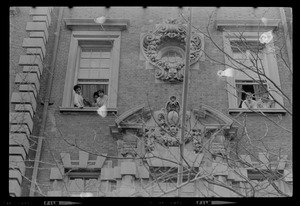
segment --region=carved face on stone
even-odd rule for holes
[[[174,68],[170,68],[168,74],[169,77],[173,79],[177,76],[177,70]]]

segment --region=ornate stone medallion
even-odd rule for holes
[[[141,45],[141,49],[146,59],[156,68],[155,73],[155,77],[160,80],[171,83],[177,83],[183,81],[185,61],[186,31],[186,25],[181,24],[175,19],[167,20],[161,24],[157,25],[156,29],[145,34],[142,38]],[[191,65],[197,62],[203,53],[204,44],[203,43],[203,36],[199,34],[193,33],[191,38],[190,53],[190,65]]]

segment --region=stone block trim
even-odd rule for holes
[[[22,182],[22,176],[20,172],[21,171],[15,170],[9,170],[9,179],[12,180],[17,180],[19,184],[20,186]]]
[[[22,146],[10,146],[9,149],[9,155],[17,155],[22,157],[24,161],[26,158],[26,152]]]
[[[61,155],[60,153],[63,164],[64,168],[71,168],[72,166],[71,165],[71,161],[70,154],[68,153],[61,153]]]
[[[41,75],[40,71],[38,67],[39,66],[24,66],[23,69],[23,73],[36,73],[38,78],[39,80],[41,76]],[[40,49],[26,49],[28,50],[26,51],[30,50],[29,51],[33,50],[35,51]]]
[[[44,32],[30,32],[29,37],[32,38],[40,38],[43,40],[44,46],[47,42],[47,40],[45,36]]]
[[[79,168],[87,168],[88,161],[89,157],[89,153],[83,151],[79,151]]]
[[[121,179],[121,172],[120,167],[115,167],[113,168],[114,170],[114,178],[117,179]]]
[[[36,16],[41,17],[39,16],[45,17],[48,19],[46,20],[50,23],[48,25],[52,24],[51,23],[51,19],[50,12],[51,12],[48,7],[35,7],[37,8],[32,8],[30,11],[30,16],[31,14],[34,18]]]
[[[142,166],[138,166],[137,173],[137,178],[149,179],[149,171],[146,167]]]
[[[27,126],[28,125],[19,124],[17,125],[11,125],[10,128],[10,132],[17,135],[22,134],[26,136],[28,138],[30,135],[31,134]]]
[[[26,170],[25,164],[22,157],[17,155],[10,155],[9,158],[9,168],[14,169],[16,169],[20,171],[22,175],[25,175],[25,168]]]
[[[59,168],[56,167],[52,168],[51,167],[50,176],[50,180],[62,180],[63,178],[64,173],[64,169],[63,168]]]
[[[114,169],[112,168],[102,168],[101,170],[101,174],[100,176],[101,180],[114,180]]]
[[[35,86],[31,84],[27,84],[25,85],[21,84],[19,87],[19,91],[22,92],[30,92],[34,95],[35,99],[37,99],[37,95],[38,93]]]
[[[22,47],[27,48],[40,48],[42,50],[43,56],[44,58],[46,53],[45,43],[44,45],[44,40],[41,38],[24,38],[23,42]]]
[[[25,175],[25,165],[24,161],[29,151],[30,145],[28,139],[33,129],[33,117],[37,108],[37,97],[40,87],[40,80],[43,70],[43,66],[42,62],[46,54],[46,48],[45,46],[49,37],[48,28],[51,23],[51,19],[50,15],[52,8],[44,7],[39,7],[31,9],[30,13],[33,17],[33,22],[27,22],[26,29],[29,33],[29,38],[23,38],[22,48],[26,48],[26,55],[20,55],[19,61],[18,65],[23,66],[23,72],[16,75],[14,84],[19,85],[19,92],[12,93],[11,98],[11,104],[15,104],[15,112],[10,113],[10,123],[9,155],[9,168],[13,169],[15,170],[10,170],[10,178],[9,191],[12,196],[21,196],[21,190],[20,186],[22,179],[22,175]]]
[[[135,163],[136,162],[122,162],[121,165],[121,175],[132,175],[136,176],[137,168],[137,167]]]
[[[28,127],[31,134],[33,127],[33,122],[31,117],[30,114],[23,112],[11,112],[10,115],[10,122],[13,124],[26,124]]]
[[[43,66],[41,60],[38,56],[39,55],[20,55],[19,64],[21,66],[38,66],[39,70],[40,70],[40,74],[42,74],[43,70]]]
[[[50,24],[47,16],[46,15],[44,16],[33,16],[32,21],[35,22],[45,22],[47,27],[49,27]]]
[[[9,144],[11,146],[22,146],[27,154],[28,154],[29,149],[30,145],[28,140],[26,136],[26,134],[22,133],[10,133]]]
[[[64,169],[65,168],[90,168],[99,169],[103,167],[106,159],[106,157],[102,157],[107,155],[108,154],[103,154],[103,156],[97,156],[97,159],[95,160],[89,160],[89,153],[83,151],[79,151],[79,159],[77,160],[71,160],[70,155],[69,153],[60,153]],[[79,162],[78,163],[78,164],[75,163]]]
[[[49,34],[48,33],[47,27],[45,22],[28,22],[26,26],[26,31],[32,32],[32,31],[34,32],[41,31],[45,33],[45,37],[48,39]]]
[[[20,185],[17,180],[13,179],[14,180],[9,180],[9,192],[10,196],[14,196],[16,197],[21,196],[21,189]]]
[[[35,85],[37,92],[39,92],[40,86],[39,80],[37,74],[35,73],[17,73],[15,79],[15,84],[31,84]]]
[[[16,92],[12,93],[11,99],[11,103],[16,104],[31,104],[33,111],[36,112],[36,107],[37,105],[36,100],[32,92]]]
[[[40,57],[41,61],[45,60],[44,59],[43,53],[41,48],[27,48],[26,53],[26,54],[31,55],[36,55]]]
[[[106,157],[101,156],[97,156],[97,158],[95,164],[95,168],[102,168],[103,165],[106,159]],[[103,154],[105,156],[108,154]]]

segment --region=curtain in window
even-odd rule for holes
[[[241,107],[241,104],[243,100],[242,99],[242,85],[240,84],[236,84],[237,98],[237,103],[238,107]]]
[[[82,94],[83,98],[90,102],[91,104],[94,100],[93,101],[93,96],[94,92],[98,91],[99,89],[103,89],[105,94],[107,95],[108,93],[108,85],[106,84],[78,84],[81,86],[82,90]]]

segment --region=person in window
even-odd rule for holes
[[[99,107],[103,106],[103,105],[107,106],[108,100],[108,96],[104,94],[104,90],[103,89],[99,89],[101,90],[98,90],[99,97],[99,101],[96,101],[99,103],[97,103]]]
[[[100,100],[99,93],[98,92],[94,92],[93,96],[94,102],[93,101],[92,106],[96,107],[100,107]]]
[[[246,98],[243,102],[242,104],[242,108],[256,109],[257,107],[257,103],[256,101],[252,99],[252,94],[250,93],[246,93]]]
[[[83,98],[81,94],[81,87],[79,85],[75,85],[73,88],[75,92],[74,99],[74,107],[84,108],[82,107],[84,107]]]

